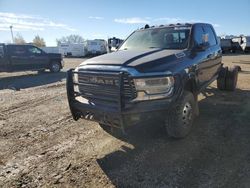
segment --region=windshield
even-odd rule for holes
[[[189,39],[190,28],[188,27],[166,27],[164,28],[157,28],[141,30],[134,32],[123,44],[120,48],[119,50],[144,49],[153,48],[174,49],[182,49],[187,48]]]

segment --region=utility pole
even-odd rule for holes
[[[11,24],[10,28],[12,39],[12,43],[14,43],[13,31],[12,30],[13,26]]]

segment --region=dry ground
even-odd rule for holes
[[[187,138],[180,140],[171,139],[165,135],[164,128],[153,121],[146,125],[140,125],[125,139],[117,139],[104,132],[96,123],[80,120],[76,122],[72,120],[67,104],[65,86],[65,73],[52,74],[48,73],[39,75],[31,72],[9,74],[5,73],[0,73],[0,187],[226,187],[250,187],[250,55],[239,55],[233,56],[229,55],[223,57],[223,62],[231,66],[235,64],[242,66],[242,71],[239,75],[238,89],[234,92],[226,92],[218,91],[215,83],[199,96],[200,114],[191,133]],[[66,59],[66,68],[74,67],[85,59]]]

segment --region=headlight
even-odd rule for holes
[[[78,80],[78,73],[73,73],[73,83],[79,83]],[[79,86],[75,84],[74,85],[74,90],[75,92],[79,92]],[[78,72],[78,68],[77,68],[73,71]]]
[[[138,96],[135,100],[146,100],[157,99],[167,97],[171,95],[173,91],[174,83],[174,78],[171,76],[167,76],[169,77],[160,77],[148,78],[144,78],[134,79],[134,81]]]
[[[78,83],[78,73],[73,73],[73,81],[74,83]],[[78,72],[78,68],[79,67],[75,68],[74,72]]]

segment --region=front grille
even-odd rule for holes
[[[123,94],[124,94],[123,96],[125,101],[127,102],[132,100],[136,98],[137,96],[137,94],[134,82],[132,78],[131,79],[128,73],[124,73],[123,80]]]
[[[104,107],[112,108],[115,110],[119,110],[120,107],[125,106],[126,102],[130,101],[136,97],[136,90],[134,84],[133,79],[131,79],[128,73],[116,73],[118,72],[113,73],[107,72],[109,73],[97,72],[91,72],[85,71],[87,72],[78,72],[78,82],[80,95],[88,100],[90,104],[96,105]]]

